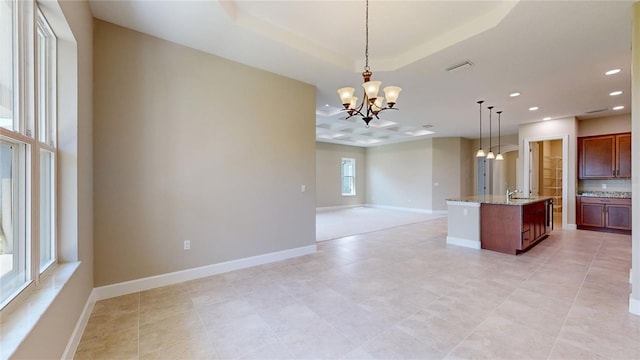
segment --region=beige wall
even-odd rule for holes
[[[366,200],[368,204],[428,211],[447,211],[446,199],[469,195],[473,193],[473,141],[463,138],[430,138],[421,140],[366,148],[366,176],[367,185]]]
[[[366,183],[366,163],[365,148],[320,142],[316,142],[316,207],[345,206],[350,206],[361,205],[365,203]],[[352,158],[356,160],[356,196],[342,196],[341,191],[341,162],[342,158]]]
[[[640,193],[640,156],[636,156],[632,155],[632,191],[634,195],[632,199],[632,208],[637,210],[632,211],[632,228],[637,229],[632,234],[632,274],[629,275],[632,279],[632,292],[630,295],[629,309],[633,314],[640,315],[640,230],[640,211],[640,196],[636,196]],[[640,137],[635,135],[640,134],[640,96],[640,2],[636,1],[633,6],[632,51],[632,101],[631,108],[634,109],[632,113],[632,133],[637,134],[632,136],[632,154],[640,154]]]
[[[92,66],[93,19],[86,1],[41,1],[40,5],[59,38],[58,47],[59,85],[58,164],[58,196],[59,226],[58,233],[60,245],[58,252],[59,262],[70,262],[81,261],[81,264],[37,323],[15,352],[13,359],[60,359],[93,288],[93,250],[92,137],[92,91],[93,87]]]
[[[474,155],[475,151],[473,145],[473,141],[466,138],[461,138],[459,158],[459,162],[461,167],[460,194],[460,196],[470,196],[474,194]]]
[[[578,121],[578,137],[628,132],[631,132],[631,114],[624,114],[620,115],[588,119]]]
[[[473,159],[470,155],[471,141],[460,137],[453,138],[433,138],[432,144],[433,148],[432,177],[432,199],[431,210],[447,210],[446,199],[469,195],[472,195],[472,185]]]
[[[367,203],[377,205],[425,210],[430,210],[432,205],[432,139],[425,139],[416,141],[366,148],[367,158],[366,165],[367,181]]]
[[[104,22],[95,20],[94,150],[95,252],[95,285],[99,286],[315,244],[315,90],[313,86],[197,51]],[[191,241],[191,251],[182,251],[184,239]],[[297,100],[282,107],[281,98],[293,98]],[[301,193],[303,183],[308,191]]]

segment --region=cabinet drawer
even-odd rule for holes
[[[626,205],[631,206],[631,199],[625,198],[611,198],[591,197],[587,197],[583,196],[579,198],[582,204],[591,204],[614,205]]]
[[[520,250],[526,249],[531,243],[531,231],[529,230],[525,230],[527,231],[523,231],[522,236],[522,244]]]

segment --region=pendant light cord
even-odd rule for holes
[[[492,144],[492,131],[491,127],[492,123],[492,112],[493,106],[488,107],[488,108],[490,111],[490,139],[489,152],[492,152],[492,148],[491,150]]]
[[[500,130],[501,126],[501,115],[502,111],[500,111],[498,112],[499,118],[498,120],[499,124],[499,146],[498,153],[501,154],[501,138],[500,140],[501,134]]]
[[[477,102],[479,105],[479,129],[480,149],[482,149],[482,119],[481,121],[482,115],[481,117],[482,111],[482,104],[484,101],[482,100]]]
[[[366,4],[365,23],[365,71],[369,72],[370,71],[369,62],[368,63],[369,57],[369,29],[368,25],[369,21],[369,4],[368,0],[366,0]]]

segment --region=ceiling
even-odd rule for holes
[[[371,0],[369,7],[369,62],[374,80],[382,80],[383,86],[396,85],[403,89],[396,106],[400,111],[383,111],[368,129],[359,117],[345,118],[336,90],[347,85],[361,90],[365,39],[365,1],[241,1],[90,0],[91,11],[96,18],[308,83],[316,86],[316,140],[358,146],[373,146],[428,137],[478,137],[479,100],[485,100],[483,111],[483,136],[489,136],[489,106],[494,106],[492,129],[494,137],[498,131],[495,111],[501,110],[501,134],[516,134],[520,124],[573,116],[580,119],[629,113],[631,104],[631,33],[633,1],[433,1]],[[446,69],[468,61],[472,64],[450,71]],[[617,67],[621,73],[608,76],[604,72]],[[622,95],[610,96],[616,90],[622,91]],[[612,110],[619,105],[625,109]],[[510,97],[516,91],[520,96]]]

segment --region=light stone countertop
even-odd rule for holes
[[[464,202],[485,204],[508,205],[513,205],[520,206],[551,199],[551,197],[547,196],[537,196],[526,198],[517,196],[515,193],[511,200],[507,200],[506,195],[489,195],[469,196],[457,198],[447,199],[447,201]]]
[[[630,200],[632,194],[631,192],[609,191],[582,191],[584,192],[579,192],[577,196],[590,197],[616,198],[629,198]]]

